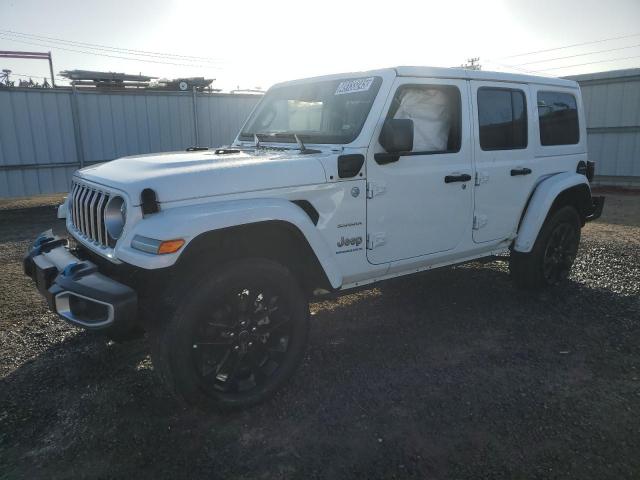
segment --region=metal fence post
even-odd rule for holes
[[[81,130],[80,125],[80,119],[78,101],[78,95],[76,86],[72,85],[71,107],[73,125],[74,129],[74,138],[77,155],[80,166],[80,169],[84,167],[85,162],[82,138]]]
[[[50,71],[51,79],[51,84],[52,88],[55,88],[56,87],[55,82],[54,71],[53,67],[51,51],[49,51],[48,54],[48,59]]]
[[[197,93],[196,88],[194,85],[192,88],[192,100],[193,112],[194,128],[194,132],[195,146],[200,146],[199,143],[198,121],[197,114]]]

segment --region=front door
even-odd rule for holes
[[[376,160],[376,154],[384,151],[377,139],[384,119],[380,121],[369,151],[367,161],[367,259],[374,264],[381,264],[454,249],[464,238],[472,221],[472,171],[468,82],[461,80],[427,79],[401,77],[397,79],[385,109],[386,118],[410,118],[414,124],[414,149],[391,163]]]
[[[533,122],[527,120],[533,118],[528,86],[523,84],[513,84],[502,82],[471,81],[474,126],[478,133],[474,143],[476,169],[475,190],[475,205],[473,239],[476,243],[509,239],[515,236],[521,214],[536,178],[533,143],[535,132]]]

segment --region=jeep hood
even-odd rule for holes
[[[166,153],[126,157],[78,170],[75,177],[127,192],[134,203],[138,204],[141,191],[146,188],[154,189],[161,203],[203,197],[323,183],[327,181],[325,172],[319,159],[330,153],[300,154],[297,150],[277,152],[265,150],[248,153],[217,154],[212,151]]]

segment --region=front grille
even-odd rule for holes
[[[69,197],[71,223],[76,233],[97,245],[104,247],[109,247],[112,242],[107,232],[104,219],[104,214],[107,203],[110,197],[108,193],[80,183],[73,182],[71,191]]]

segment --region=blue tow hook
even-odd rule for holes
[[[77,262],[72,262],[67,265],[62,272],[62,276],[68,277],[72,275],[77,268],[82,266]]]

